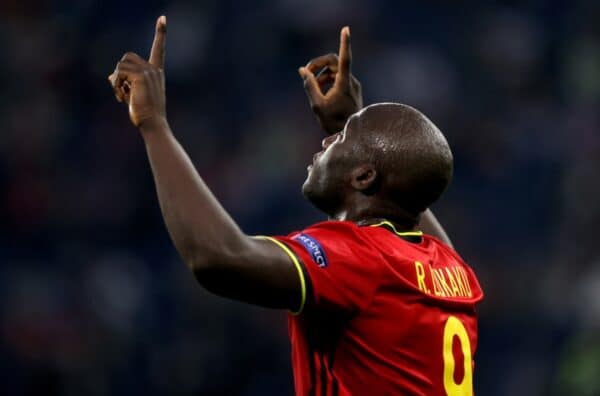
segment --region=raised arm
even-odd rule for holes
[[[351,71],[352,54],[350,43],[350,31],[348,27],[344,27],[341,32],[339,54],[332,53],[317,57],[308,62],[306,66],[300,67],[298,71],[303,80],[305,89],[310,106],[323,130],[330,135],[342,130],[348,118],[363,107],[362,88],[360,83]],[[427,210],[421,216],[419,228],[425,232],[438,238],[452,247],[451,241],[431,210]]]
[[[225,296],[268,307],[296,310],[300,307],[302,292],[298,265],[285,251],[270,241],[251,237],[245,235],[213,195],[195,169],[191,161],[173,134],[167,121],[166,110],[164,67],[166,31],[166,19],[163,15],[157,20],[155,36],[149,60],[145,60],[133,53],[126,53],[109,79],[118,101],[127,104],[131,121],[139,130],[144,141],[153,174],[162,214],[170,235],[180,255],[202,285],[212,292]]]

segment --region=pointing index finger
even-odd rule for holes
[[[162,15],[157,19],[154,39],[151,50],[149,59],[149,63],[161,69],[164,69],[165,51],[166,33],[167,27],[167,23],[166,16]]]
[[[340,36],[339,63],[339,78],[343,80],[345,79],[349,79],[351,66],[352,56],[350,44],[350,30],[348,26],[342,28]]]

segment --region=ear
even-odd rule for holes
[[[374,185],[377,179],[378,174],[374,167],[370,165],[360,165],[352,170],[351,175],[351,184],[354,189],[360,191],[366,191],[371,189]]]

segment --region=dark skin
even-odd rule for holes
[[[300,303],[301,290],[298,272],[289,256],[281,249],[270,241],[259,239],[246,235],[224,209],[198,174],[188,156],[174,136],[167,121],[164,70],[167,19],[163,16],[157,20],[154,40],[148,61],[130,51],[121,58],[109,80],[118,101],[127,104],[131,122],[137,127],[144,141],[153,174],[160,206],[166,226],[177,250],[200,284],[210,291],[228,297],[267,307],[296,310]],[[312,106],[327,131],[339,124],[340,114],[348,113],[350,106],[343,102],[363,105],[360,94],[356,95],[357,80],[352,91],[346,84],[350,84],[350,58],[349,29],[342,30],[341,50],[337,70],[333,65],[322,81],[334,78],[334,87]],[[375,178],[367,166],[357,166],[346,175],[343,198],[336,206],[335,217],[340,220],[361,221],[375,218],[377,202],[362,193]],[[324,138],[322,159],[345,154],[337,142],[352,139],[352,121],[343,133]],[[319,83],[311,70],[309,79]],[[311,185],[309,173],[305,187]]]

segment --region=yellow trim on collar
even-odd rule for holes
[[[289,311],[295,315],[299,315],[302,311],[304,307],[306,301],[306,297],[307,291],[305,277],[303,270],[299,261],[296,255],[284,244],[278,240],[274,238],[266,236],[254,236],[257,238],[271,241],[281,248],[291,259],[297,271],[300,280],[301,292],[301,300],[299,308],[297,311]]]
[[[421,231],[420,231],[398,232],[395,227],[392,223],[386,220],[376,224],[370,225],[372,227],[379,227],[385,225],[390,227],[394,232],[396,234],[400,236],[423,236],[423,232]]]

